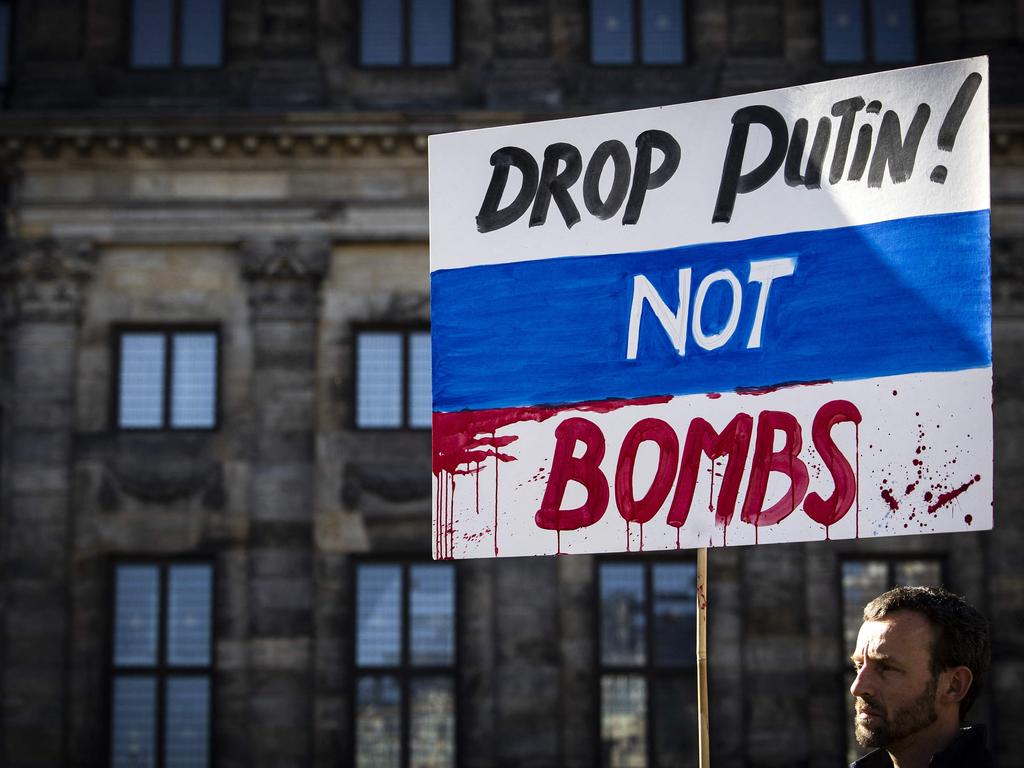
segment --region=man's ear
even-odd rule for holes
[[[964,665],[946,670],[942,673],[939,690],[940,698],[947,702],[959,704],[969,691],[973,681],[973,675],[970,669]]]

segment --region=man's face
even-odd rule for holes
[[[855,651],[851,658],[858,674],[850,690],[856,699],[856,739],[861,746],[886,748],[895,745],[930,725],[937,719],[936,702],[937,681],[930,671],[932,630],[927,619],[918,613],[907,611],[898,611],[877,621],[864,622],[860,630]]]

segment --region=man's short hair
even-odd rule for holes
[[[864,621],[877,621],[897,611],[916,611],[927,618],[933,630],[933,640],[931,650],[931,670],[933,677],[950,668],[964,666],[970,669],[974,679],[967,693],[960,703],[960,718],[964,717],[978,696],[989,667],[991,651],[988,620],[961,597],[941,588],[899,586],[875,598],[865,606],[863,614]]]

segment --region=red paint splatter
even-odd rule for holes
[[[926,502],[930,502],[932,500],[933,496],[932,491],[929,491],[925,492],[924,497],[923,497]]]
[[[737,394],[757,396],[763,395],[775,392],[782,389],[801,386],[815,386],[834,383],[830,380],[821,380],[799,381],[784,382],[773,385],[753,387],[740,387],[735,390]]]
[[[916,488],[918,484],[916,481],[907,485],[904,494],[906,496],[913,492]]]
[[[899,511],[899,503],[892,493],[890,489],[883,487],[881,489],[881,498],[886,501],[886,502],[892,511]]]
[[[892,394],[893,396],[897,396],[898,393],[896,389],[892,390]]]
[[[502,450],[519,438],[515,435],[496,436],[497,431],[512,424],[530,421],[540,422],[567,411],[606,413],[628,406],[668,403],[672,396],[659,396],[638,399],[594,401],[571,405],[496,409],[433,414],[432,472],[438,478],[439,488],[435,520],[436,530],[435,553],[440,560],[450,555],[450,542],[446,540],[448,530],[453,524],[449,519],[453,509],[445,486],[459,474],[476,474],[478,480],[481,467],[486,459],[493,457],[495,462],[494,555],[498,556],[499,472],[500,462],[516,461],[516,456]]]
[[[933,513],[943,506],[947,504],[958,497],[966,491],[976,482],[980,481],[981,475],[975,475],[972,479],[957,488],[939,495],[935,501],[928,506],[928,512]]]
[[[971,514],[967,514],[966,516],[965,514],[964,520],[966,524],[971,525],[973,521],[973,517]]]
[[[721,397],[721,393],[713,392],[711,393],[706,393],[706,397],[713,400],[718,399]]]

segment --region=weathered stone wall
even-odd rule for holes
[[[111,558],[121,555],[208,555],[216,563],[215,748],[220,766],[329,766],[348,759],[352,738],[353,558],[370,553],[430,556],[430,433],[353,429],[354,324],[370,322],[429,323],[426,134],[542,116],[661,104],[786,85],[865,71],[821,64],[819,3],[809,0],[694,0],[689,6],[686,68],[591,67],[587,4],[576,0],[461,1],[455,67],[441,70],[361,70],[355,65],[355,3],[233,0],[228,7],[226,67],[211,72],[128,70],[124,0],[38,0],[20,5],[11,114],[0,117],[0,145],[11,180],[6,215],[13,240],[0,260],[0,566],[0,763],[13,766],[102,765],[106,742]],[[992,686],[975,715],[990,722],[1001,765],[1013,765],[1024,746],[1016,715],[1024,706],[1024,580],[1021,563],[1024,474],[1024,121],[1019,76],[1024,9],[1012,0],[921,2],[920,47],[923,61],[991,52],[993,101],[992,196],[997,532],[711,551],[711,740],[717,766],[842,765],[846,723],[838,576],[843,556],[914,552],[945,558],[949,585],[989,611],[996,641]],[[465,766],[590,766],[597,760],[596,558],[578,557],[459,564],[460,741]],[[221,331],[220,426],[211,433],[124,434],[111,423],[114,323],[215,324]]]

